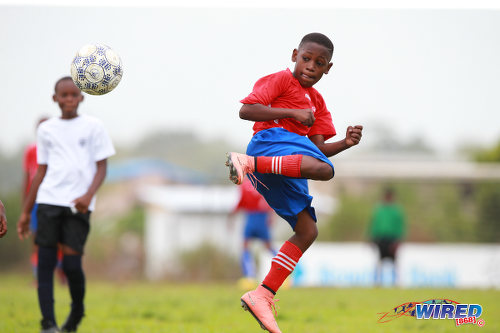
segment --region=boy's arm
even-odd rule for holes
[[[0,238],[4,236],[7,232],[7,222],[5,208],[1,200],[0,202]]]
[[[97,169],[92,182],[89,188],[86,193],[82,196],[73,200],[74,205],[77,211],[81,213],[87,213],[90,203],[93,197],[103,182],[105,178],[107,170],[107,158],[96,162],[97,166]]]
[[[359,143],[361,139],[363,126],[359,125],[354,126],[349,126],[347,130],[345,139],[336,142],[326,143],[325,142],[323,135],[314,135],[309,138],[327,157],[333,156]]]
[[[19,219],[17,223],[17,230],[19,238],[22,240],[29,236],[29,224],[31,212],[33,208],[36,198],[39,187],[45,176],[47,169],[47,164],[39,164],[37,171],[31,185],[30,189],[26,198],[23,204],[23,208]]]
[[[296,109],[276,108],[270,107],[260,104],[244,104],[239,111],[239,115],[241,119],[253,121],[267,121],[271,120],[287,118],[291,118],[295,119],[301,123],[306,126],[312,126],[315,120],[313,113],[311,109]]]

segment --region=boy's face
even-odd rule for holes
[[[77,116],[77,110],[80,102],[82,102],[84,98],[80,90],[73,82],[72,80],[63,80],[57,84],[56,90],[53,96],[53,100],[58,103],[62,113],[62,118],[66,119],[69,118],[73,118]]]
[[[332,65],[331,61],[331,54],[327,48],[319,44],[312,42],[306,42],[298,50],[294,48],[292,55],[292,61],[296,63],[294,68],[293,75],[303,87],[311,87],[319,81],[323,75],[328,73]]]

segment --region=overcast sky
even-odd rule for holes
[[[450,151],[460,144],[471,142],[492,146],[500,137],[500,9],[444,8],[343,8],[323,7],[322,2],[313,2],[309,8],[283,2],[279,5],[241,6],[228,7],[224,1],[204,9],[194,1],[186,7],[157,6],[140,7],[122,6],[96,7],[89,2],[87,7],[26,5],[14,7],[4,0],[0,0],[0,151],[11,153],[34,139],[34,125],[41,115],[57,116],[60,111],[51,98],[55,80],[70,73],[70,64],[77,50],[89,42],[106,43],[121,55],[125,75],[116,90],[104,96],[87,96],[79,111],[99,117],[104,123],[117,146],[133,145],[151,131],[193,130],[203,138],[223,138],[243,147],[251,137],[251,123],[238,119],[239,101],[249,93],[256,80],[265,75],[293,66],[289,57],[304,34],[318,31],[330,36],[335,46],[332,71],[315,86],[322,94],[333,116],[339,139],[343,138],[346,127],[351,124],[365,124],[365,141],[382,124],[397,134],[397,138],[404,141],[419,135],[438,150]],[[154,0],[144,1],[152,6]]]

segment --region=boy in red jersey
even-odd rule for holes
[[[307,250],[317,237],[316,217],[314,209],[311,205],[312,199],[308,192],[308,179],[329,181],[334,175],[333,165],[327,157],[333,156],[346,149],[358,144],[362,135],[362,125],[348,126],[345,139],[329,143],[324,142],[336,134],[330,113],[327,109],[322,97],[313,87],[330,69],[332,65],[333,44],[328,37],[319,33],[312,33],[303,37],[298,48],[292,51],[292,60],[295,64],[293,72],[286,70],[263,77],[254,86],[252,93],[242,100],[243,105],[239,113],[241,119],[255,121],[254,134],[247,148],[247,154],[229,153],[226,165],[230,168],[230,180],[239,185],[247,174],[257,180],[253,182],[257,189],[276,212],[289,223],[295,233],[281,248],[279,252],[272,260],[271,269],[262,283],[258,288],[243,295],[241,299],[243,308],[251,312],[263,329],[273,332],[280,332],[272,312],[276,292],[295,267],[303,252]]]

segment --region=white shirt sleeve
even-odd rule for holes
[[[102,124],[98,122],[95,127],[94,132],[93,130],[92,147],[95,162],[106,159],[115,154],[115,150],[110,137]]]

